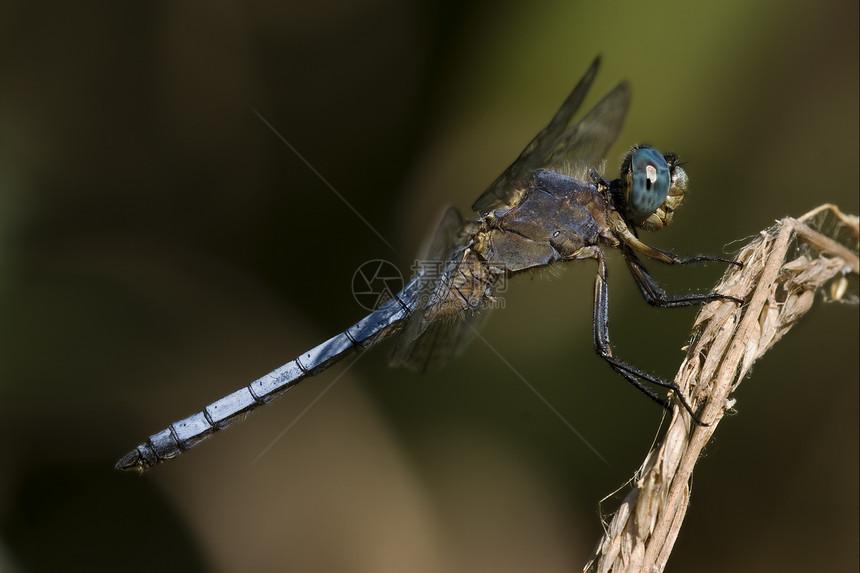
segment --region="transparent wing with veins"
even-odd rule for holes
[[[418,290],[422,299],[399,335],[389,358],[390,365],[417,371],[431,370],[444,364],[448,359],[462,351],[471,339],[486,313],[467,309],[467,303],[463,301],[463,311],[440,318],[434,318],[434,308],[453,287],[454,279],[460,268],[460,261],[465,250],[470,223],[465,222],[456,208],[451,207],[443,215],[428,249],[421,260],[422,287]]]
[[[505,170],[472,205],[473,210],[483,215],[499,204],[507,204],[538,169],[553,169],[561,172],[597,168],[620,133],[630,103],[630,89],[623,81],[611,91],[587,114],[577,123],[570,125],[574,115],[581,105],[596,75],[600,62],[598,57],[567,98],[550,122],[524,149],[514,163]]]

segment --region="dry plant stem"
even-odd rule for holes
[[[692,330],[694,340],[674,380],[695,407],[701,407],[700,416],[709,426],[691,426],[689,416],[676,406],[662,443],[655,444],[632,480],[633,488],[613,517],[585,570],[589,572],[658,572],[664,569],[683,521],[690,498],[690,481],[695,463],[732,401],[728,397],[745,377],[753,363],[784,335],[811,306],[816,292],[833,279],[860,270],[856,243],[860,234],[857,217],[843,214],[834,205],[822,205],[798,219],[784,218],[742,249],[738,257],[744,268],[730,268],[714,291],[745,300],[743,307],[729,301],[715,301],[702,308]],[[840,231],[847,231],[852,244],[847,247],[805,224],[821,214],[829,214]],[[799,254],[794,246],[806,245],[806,254]]]

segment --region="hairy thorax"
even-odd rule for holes
[[[616,246],[618,241],[608,230],[608,203],[601,191],[593,184],[551,171],[540,171],[535,174],[531,184],[515,197],[511,205],[499,205],[473,224],[466,248],[457,251],[447,268],[445,280],[439,282],[427,318],[436,319],[467,310],[478,310],[493,303],[492,286],[502,277],[568,260],[575,260],[584,247],[595,245]]]

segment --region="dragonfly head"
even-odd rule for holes
[[[670,153],[663,155],[650,146],[635,146],[626,155],[621,168],[621,180],[623,184],[623,194],[627,217],[636,226],[648,231],[655,231],[669,224],[673,217],[674,212],[683,202],[688,180],[685,171],[681,168],[675,155]]]

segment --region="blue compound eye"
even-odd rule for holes
[[[641,147],[633,152],[631,159],[631,180],[627,198],[629,210],[637,217],[646,217],[655,212],[663,203],[667,197],[671,181],[671,175],[669,167],[664,157],[656,149],[649,147]]]

